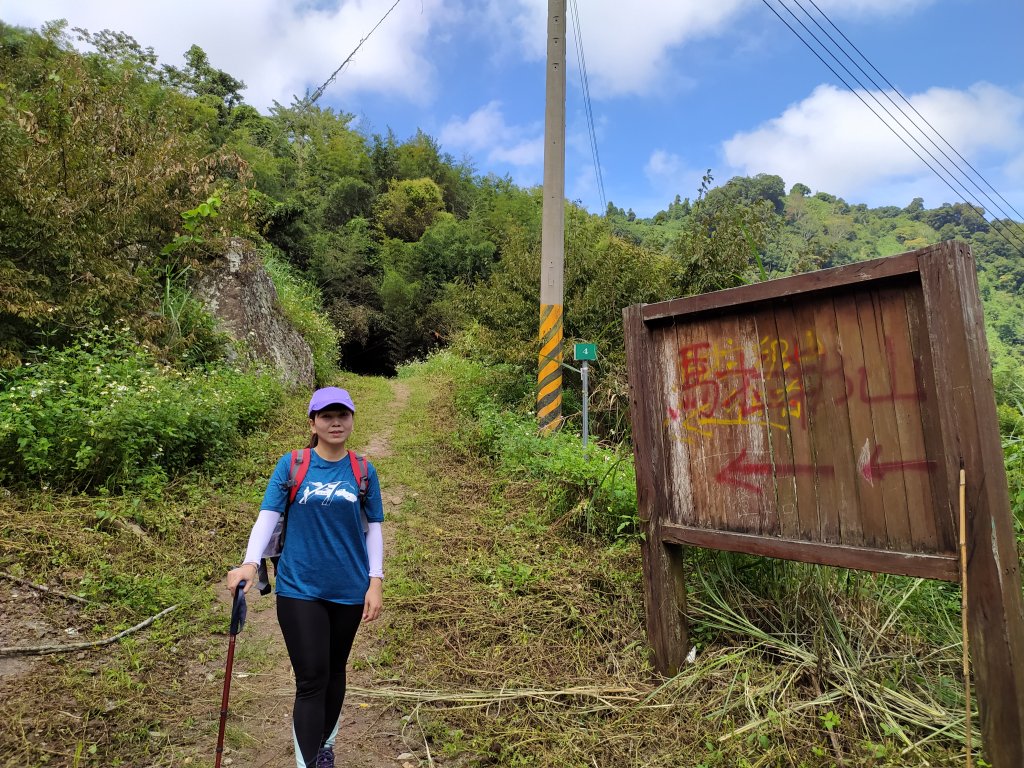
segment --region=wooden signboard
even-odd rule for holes
[[[897,256],[658,304],[631,306],[624,311],[640,519],[645,527],[644,570],[649,635],[657,666],[673,675],[688,651],[681,546],[691,545],[829,565],[953,581],[959,581],[959,470],[963,465],[967,477],[969,626],[987,752],[996,768],[1024,766],[1024,630],[1020,579],[974,263],[965,244],[948,243]]]

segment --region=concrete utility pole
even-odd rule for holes
[[[564,238],[565,113],[566,81],[565,66],[566,0],[548,0],[548,27],[543,194],[541,287],[540,292],[540,343],[537,396],[537,418],[542,431],[549,432],[561,425],[562,375]]]

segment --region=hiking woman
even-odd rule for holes
[[[355,406],[348,392],[333,386],[315,391],[307,408],[311,435],[308,468],[286,513],[284,545],[276,571],[277,615],[297,682],[292,724],[297,768],[334,768],[333,746],[345,693],[347,660],[359,623],[376,619],[382,608],[383,513],[379,483],[374,467],[347,451],[346,444],[353,427]],[[228,587],[232,592],[244,578],[246,593],[257,579],[260,561],[288,500],[293,458],[291,452],[280,459],[266,489],[259,516],[251,532],[243,564],[228,573]],[[368,486],[361,495],[357,475],[368,476]]]

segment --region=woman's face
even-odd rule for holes
[[[339,447],[344,446],[353,428],[354,418],[353,412],[343,407],[328,407],[316,413],[310,421],[313,433],[317,435],[319,444]]]

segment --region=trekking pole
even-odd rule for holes
[[[241,631],[244,626],[246,615],[246,603],[244,591],[246,581],[242,579],[237,586],[234,593],[229,634],[229,641],[220,715],[220,720],[215,762],[215,768],[220,768],[221,764],[231,678],[236,635]]]

